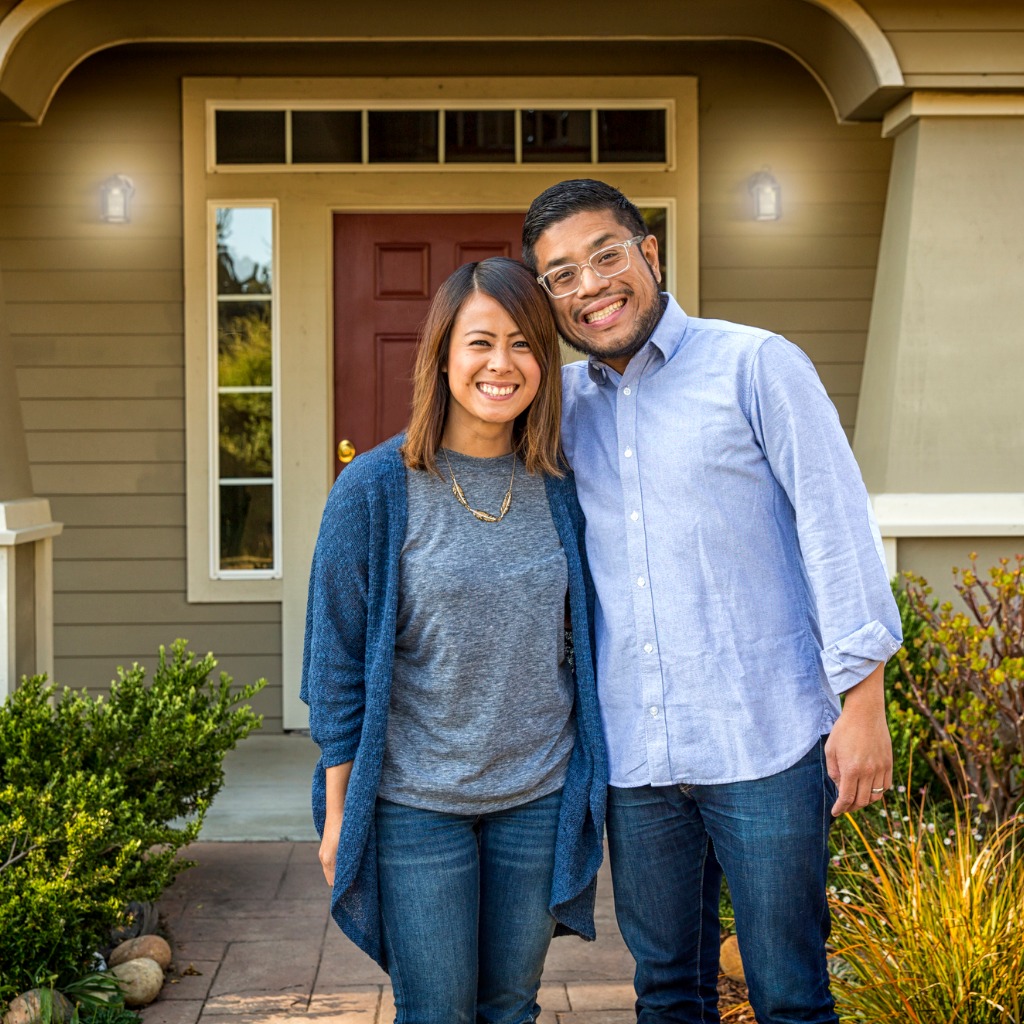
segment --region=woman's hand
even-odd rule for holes
[[[328,885],[333,887],[339,841],[343,815],[343,807],[342,812],[336,815],[330,813],[325,820],[323,835],[318,854],[319,859]]]
[[[325,822],[318,856],[328,885],[333,887],[336,868],[337,854],[344,814],[345,797],[352,766],[352,761],[327,768],[325,773],[326,787]]]

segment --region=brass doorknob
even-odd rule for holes
[[[339,461],[344,464],[348,464],[356,456],[356,450],[354,446],[349,440],[346,439],[339,442],[337,453]]]

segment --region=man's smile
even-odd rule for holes
[[[600,323],[610,318],[621,309],[623,308],[626,302],[625,297],[621,297],[605,304],[597,309],[593,309],[583,314],[582,319],[585,324],[595,324]]]

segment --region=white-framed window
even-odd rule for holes
[[[216,202],[208,205],[210,273],[208,335],[210,398],[209,416],[210,514],[210,578],[217,580],[273,579],[281,577],[280,536],[280,458],[278,396],[280,318],[277,297],[277,207],[275,202]]]
[[[394,171],[430,170],[442,166],[449,170],[539,170],[543,168],[664,169],[674,166],[673,100],[544,102],[452,101],[445,104],[416,102],[235,101],[210,101],[207,110],[207,167],[215,172],[347,170]]]

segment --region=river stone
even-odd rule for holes
[[[727,977],[734,981],[745,983],[745,976],[736,935],[730,935],[722,943],[720,949],[720,969]]]
[[[109,959],[109,966],[113,967],[131,960],[146,957],[157,962],[162,969],[166,970],[171,963],[172,955],[170,946],[162,937],[155,935],[146,935],[127,940],[118,945],[111,953]]]
[[[121,984],[122,992],[126,1006],[131,1007],[145,1006],[155,1000],[161,989],[164,979],[163,970],[157,962],[147,957],[143,957],[126,961],[112,968],[110,972]]]
[[[20,995],[11,1001],[8,1011],[3,1018],[3,1024],[40,1024],[43,1018],[40,989],[32,989]],[[68,999],[59,992],[52,990],[48,993],[52,998],[52,1018],[54,1022],[71,1020],[73,1009]]]

